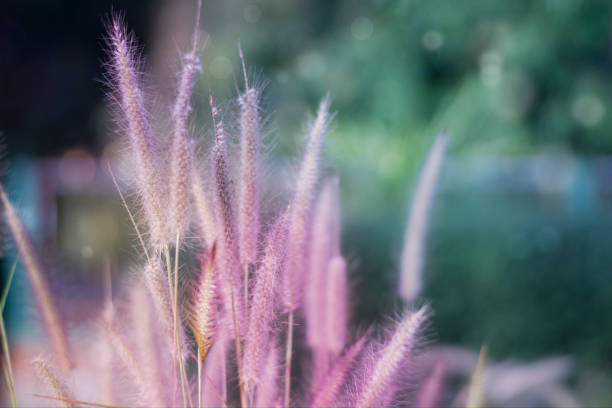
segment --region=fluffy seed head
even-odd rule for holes
[[[246,265],[255,262],[257,251],[257,242],[259,231],[259,190],[258,185],[259,161],[261,141],[261,136],[259,108],[259,94],[255,88],[248,86],[246,71],[244,68],[245,92],[238,97],[240,134],[240,172],[238,188],[238,221],[239,229],[241,264]],[[244,67],[244,58],[241,47],[239,50]]]
[[[216,287],[214,274],[215,268],[216,245],[213,245],[207,258],[201,265],[201,271],[199,279],[195,284],[195,291],[190,309],[190,325],[196,341],[201,361],[203,362],[210,349],[216,330],[217,312]]]
[[[264,257],[258,270],[249,314],[248,329],[245,344],[243,361],[245,382],[250,392],[259,383],[262,377],[262,370],[266,354],[270,351],[271,326],[275,314],[274,303],[275,287],[278,281],[278,274],[283,264],[285,248],[287,216],[285,211],[270,231]]]
[[[348,316],[348,299],[347,276],[347,269],[346,262],[342,256],[336,256],[330,261],[327,269],[328,279],[326,290],[326,331],[325,329],[326,339],[325,344],[327,349],[337,356],[345,346]]]
[[[401,258],[401,266],[399,290],[402,298],[408,302],[412,302],[419,296],[422,285],[422,271],[424,259],[424,249],[428,222],[429,212],[433,199],[438,178],[444,159],[444,155],[448,141],[448,137],[444,132],[437,136],[427,157],[415,191],[408,222],[406,228],[404,246]]]
[[[45,384],[50,392],[54,394],[55,397],[63,401],[63,405],[70,407],[75,407],[75,404],[67,401],[68,400],[75,400],[72,392],[68,386],[66,381],[60,373],[55,370],[51,364],[47,360],[42,357],[38,357],[32,361],[34,367],[38,376]]]
[[[200,232],[204,241],[204,246],[212,246],[216,238],[214,214],[213,213],[211,203],[204,189],[201,176],[196,169],[196,166],[192,166],[193,173],[191,178],[192,184],[192,189],[196,214]]]
[[[161,187],[157,162],[157,148],[151,132],[143,94],[140,84],[139,64],[132,36],[127,34],[120,21],[115,17],[108,27],[109,35],[111,77],[116,85],[117,99],[122,112],[128,138],[134,158],[142,205],[149,228],[152,243],[157,249],[167,242],[168,232],[163,209],[160,199],[161,193]]]
[[[359,395],[355,406],[360,407],[369,407],[373,406],[384,405],[384,401],[388,400],[388,390],[394,384],[393,380],[401,364],[408,356],[416,345],[417,335],[426,318],[428,307],[423,307],[416,312],[407,314],[397,326],[391,338],[377,355],[367,379],[360,386],[361,391]]]
[[[337,360],[332,368],[321,383],[319,389],[315,392],[312,404],[313,407],[324,407],[335,406],[341,390],[346,381],[348,374],[355,364],[357,359],[366,343],[369,333],[369,331],[363,335]]]
[[[223,125],[211,94],[210,103],[215,133],[215,143],[212,150],[212,169],[214,181],[214,194],[215,224],[218,229],[219,278],[222,298],[226,313],[233,313],[232,298],[235,305],[239,332],[244,334],[244,312],[245,308],[243,294],[243,286],[241,270],[239,262],[239,251],[236,228],[235,198],[232,180],[230,176],[227,154],[226,141]]]
[[[316,118],[310,128],[307,147],[302,162],[296,186],[296,190],[291,206],[291,211],[289,223],[289,239],[287,265],[287,269],[283,277],[283,305],[288,310],[293,310],[299,306],[303,287],[303,277],[304,271],[307,266],[307,261],[310,214],[315,188],[319,172],[319,158],[322,145],[326,135],[330,119],[328,111],[329,105],[329,99],[325,98],[319,106]]]
[[[313,214],[308,274],[306,278],[306,292],[304,300],[306,323],[307,342],[310,347],[316,349],[328,349],[326,345],[327,317],[329,313],[326,303],[329,295],[327,288],[329,281],[328,265],[332,258],[340,255],[340,238],[338,184],[337,179],[333,178],[325,182]]]
[[[172,236],[182,233],[188,224],[190,207],[190,195],[192,171],[192,155],[187,137],[187,123],[191,107],[190,101],[197,73],[202,70],[197,55],[197,26],[196,26],[193,48],[185,57],[182,71],[179,80],[178,90],[172,113],[174,127],[173,134],[170,170],[170,212],[169,217]]]
[[[268,348],[268,353],[265,359],[265,363],[263,367],[261,382],[257,389],[254,407],[271,407],[276,406],[278,397],[279,369],[279,349],[274,344]]]

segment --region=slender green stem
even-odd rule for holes
[[[182,346],[179,338],[178,321],[179,312],[178,309],[178,276],[180,233],[177,233],[175,246],[174,269],[174,292],[174,332],[177,356],[178,360],[182,394],[184,404],[186,407],[188,394],[186,391],[186,378],[182,355]],[[190,407],[193,405],[190,400]],[[189,394],[189,401],[191,397]]]
[[[3,313],[6,302],[12,281],[16,268],[18,258],[16,256],[10,268],[6,285],[3,289],[0,299],[0,334],[2,345],[2,352],[5,357],[3,360],[3,369],[10,396],[11,404],[14,407],[18,406],[13,372],[11,359],[6,331],[4,323]]]
[[[0,335],[2,339],[2,351],[4,356],[7,356],[3,360],[3,369],[6,381],[8,388],[12,407],[17,407],[18,405],[14,380],[12,369],[12,365],[9,352],[8,344],[4,322],[3,317],[0,320]]]
[[[123,195],[113,172],[111,167],[110,162],[107,162],[108,169],[115,187],[126,210],[134,228],[136,232],[144,253],[148,261],[150,259],[148,251],[141,234],[136,222]]]
[[[202,361],[199,348],[197,350],[197,364],[198,386],[198,408],[202,408],[202,399],[201,401],[202,393],[202,380],[201,376],[202,372]]]
[[[234,330],[236,349],[236,358],[238,371],[239,381],[239,386],[241,406],[243,408],[247,408],[246,394],[244,387],[244,379],[242,365],[242,355],[240,337],[240,333],[238,325],[235,307],[235,301],[233,293],[230,286],[230,288],[233,320]]]
[[[173,299],[174,295],[173,286],[172,272],[169,247],[167,244],[164,248],[166,263],[167,276],[169,288],[169,294],[171,299],[172,311],[174,317],[175,311],[175,303]],[[178,355],[177,350],[176,325],[174,325],[173,336],[173,387],[172,385],[173,393],[173,404],[177,403],[176,402],[177,370],[177,361]]]
[[[293,328],[293,311],[289,312],[289,317],[287,333],[287,339],[285,359],[285,378],[284,401],[284,407],[289,408],[290,400],[291,369],[292,359]]]
[[[9,275],[7,279],[7,283],[3,289],[0,299],[0,311],[1,313],[4,309],[4,305],[5,306],[9,291],[15,272],[18,260],[18,257],[15,257],[13,261],[9,270]]]

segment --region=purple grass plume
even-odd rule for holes
[[[407,302],[412,302],[419,297],[422,287],[422,272],[424,261],[426,236],[430,211],[439,175],[443,164],[446,147],[448,143],[448,134],[440,133],[436,138],[428,154],[415,191],[406,228],[404,245],[401,258],[399,292],[401,297]]]
[[[108,76],[110,85],[116,94],[116,99],[121,111],[122,116],[119,120],[125,130],[135,162],[134,169],[136,173],[142,206],[149,229],[150,240],[153,247],[159,249],[168,241],[168,226],[165,212],[161,202],[162,184],[160,177],[159,158],[158,149],[151,130],[148,113],[145,104],[145,96],[142,90],[141,77],[141,63],[137,54],[134,36],[127,33],[120,20],[114,17],[109,25],[108,34],[109,51],[110,59]]]
[[[206,153],[195,149],[195,135],[189,134],[193,88],[201,71],[198,52],[199,20],[197,16],[191,48],[183,58],[171,111],[172,129],[162,149],[158,148],[154,127],[147,108],[151,104],[143,90],[142,67],[134,38],[116,17],[109,25],[109,81],[120,112],[119,120],[132,154],[138,189],[136,205],[142,208],[142,219],[132,216],[130,199],[123,200],[144,250],[134,270],[140,272],[112,297],[109,272],[104,309],[93,319],[92,330],[99,338],[94,343],[106,346],[98,356],[90,343],[81,339],[78,347],[69,348],[66,333],[40,261],[31,240],[2,188],[0,194],[10,231],[33,288],[36,301],[56,359],[68,373],[75,364],[81,371],[92,370],[91,390],[85,398],[68,389],[48,363],[38,359],[33,365],[50,386],[48,398],[62,399],[64,404],[138,406],[248,407],[331,406],[380,406],[394,404],[396,395],[406,395],[409,382],[401,378],[405,367],[411,368],[429,308],[406,313],[384,340],[372,339],[373,328],[360,336],[349,320],[352,299],[349,264],[341,252],[340,199],[338,178],[325,176],[320,162],[331,121],[329,96],[322,99],[307,133],[307,140],[291,197],[280,197],[277,207],[262,208],[262,119],[260,91],[249,82],[243,52],[239,47],[244,77],[244,90],[238,95],[236,112],[222,112],[209,95],[213,138],[201,146],[212,146]],[[448,138],[443,134],[438,137],[429,154],[415,194],[407,230],[401,270],[401,296],[410,303],[418,297],[428,213]],[[423,387],[418,404],[433,406],[440,392],[441,374],[435,370]],[[225,118],[237,117],[237,126],[225,126]],[[196,249],[182,243],[195,235]],[[146,225],[148,233],[140,235],[138,224]]]

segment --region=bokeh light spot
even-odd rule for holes
[[[232,74],[233,70],[232,63],[227,57],[223,56],[216,56],[212,61],[210,65],[210,71],[213,76],[217,79],[222,80],[228,78]]]
[[[580,124],[586,127],[593,127],[600,123],[605,113],[605,108],[601,100],[597,96],[589,94],[579,95],[574,102],[572,108],[572,114],[575,120]]]
[[[351,27],[351,32],[354,38],[361,41],[366,40],[372,36],[374,28],[372,21],[368,18],[364,17],[360,17],[352,21]]]
[[[444,42],[444,37],[439,31],[433,30],[428,30],[423,36],[422,42],[424,48],[430,51],[435,51],[439,49],[443,46]]]
[[[75,189],[82,189],[88,186],[94,179],[96,170],[96,166],[94,158],[84,150],[80,148],[76,148],[66,151],[60,160],[59,167],[59,178],[65,186]]]
[[[483,54],[480,59],[480,73],[481,79],[484,84],[489,87],[496,87],[500,83],[502,75],[501,63],[501,59],[500,54],[494,51],[490,51]]]
[[[305,78],[312,79],[317,79],[324,73],[325,69],[325,62],[323,58],[320,54],[314,52],[310,52],[302,55],[299,60],[298,64],[298,68],[301,76]]]
[[[255,23],[259,21],[261,17],[262,13],[260,8],[256,5],[251,4],[245,7],[243,11],[243,16],[245,21],[249,23]]]

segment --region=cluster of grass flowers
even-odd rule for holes
[[[329,98],[323,98],[308,129],[307,142],[292,195],[271,219],[262,218],[261,177],[262,125],[259,90],[248,82],[243,55],[244,90],[238,97],[238,163],[232,163],[224,117],[211,95],[209,99],[214,139],[210,152],[198,154],[188,128],[195,77],[201,72],[197,22],[191,49],[185,55],[170,116],[173,125],[164,150],[154,133],[142,83],[142,68],[134,37],[127,33],[119,17],[108,22],[109,66],[108,80],[118,111],[118,120],[133,161],[138,193],[133,204],[122,198],[138,236],[142,260],[137,281],[131,283],[121,303],[109,293],[95,327],[103,352],[97,360],[95,392],[84,401],[66,381],[80,365],[51,292],[42,261],[3,188],[0,193],[9,228],[30,281],[52,349],[52,358],[39,357],[32,362],[47,389],[38,393],[66,405],[223,406],[360,406],[390,406],[403,401],[399,397],[414,388],[414,381],[405,375],[413,360],[429,311],[427,307],[408,308],[385,330],[354,331],[349,327],[350,297],[346,261],[341,252],[338,179],[321,177],[320,158],[331,120]],[[419,296],[427,218],[448,138],[443,134],[436,139],[417,188],[407,228],[405,248],[402,258],[400,294],[410,306]],[[442,371],[438,366],[408,403],[434,407],[441,391]],[[18,403],[3,325],[4,373],[13,405]],[[185,266],[185,253],[198,260],[195,274]],[[186,237],[197,236],[197,246],[186,245]],[[476,388],[469,401],[478,401]],[[126,382],[114,381],[118,375]]]

